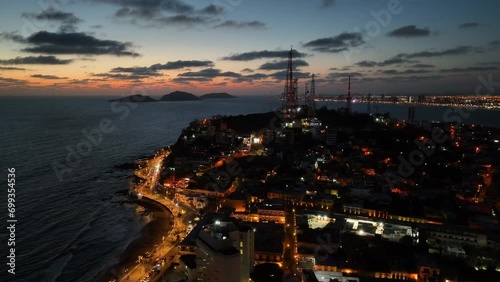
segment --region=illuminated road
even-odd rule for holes
[[[154,186],[157,185],[161,170],[163,161],[171,152],[162,150],[152,159],[145,161],[145,166],[134,172],[135,175],[143,179],[133,190],[140,197],[147,198],[161,204],[171,211],[173,215],[173,227],[169,233],[165,234],[164,241],[160,246],[151,246],[150,254],[152,254],[151,258],[138,264],[123,275],[119,281],[158,281],[170,266],[172,262],[171,257],[176,257],[178,252],[177,246],[179,242],[178,238],[182,238],[186,235],[187,225],[182,219],[187,217],[178,218],[178,214],[185,214],[186,212],[174,202],[164,198],[157,194],[153,193]],[[147,274],[155,267],[155,260],[165,258],[163,263],[159,262],[159,267],[157,267],[160,273],[146,279]]]
[[[296,259],[297,250],[296,229],[295,210],[291,202],[287,202],[285,206],[285,222],[284,249],[283,262],[285,268],[290,269],[297,264],[297,257]]]

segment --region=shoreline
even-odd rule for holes
[[[173,224],[173,213],[165,206],[158,202],[148,198],[143,198],[135,201],[136,204],[142,206],[151,211],[153,215],[153,219],[149,222],[141,229],[139,237],[131,241],[120,255],[118,263],[108,268],[104,273],[105,273],[98,281],[109,281],[117,276],[122,277],[126,269],[131,270],[138,265],[136,262],[139,255],[142,255],[146,252],[152,252],[155,244],[161,245],[162,241],[162,237],[167,235],[172,230]]]

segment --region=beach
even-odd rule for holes
[[[167,235],[172,228],[171,223],[173,219],[172,213],[164,206],[154,201],[145,198],[137,200],[137,204],[142,206],[152,212],[153,219],[145,225],[141,231],[140,237],[132,241],[127,247],[120,257],[118,263],[106,271],[106,273],[100,281],[110,281],[114,278],[120,277],[124,275],[126,269],[130,270],[137,266],[136,262],[139,256],[147,252],[153,253],[155,243],[156,244],[161,245],[163,236],[167,237]]]

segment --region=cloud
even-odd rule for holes
[[[157,63],[147,67],[133,66],[135,67],[116,67],[110,70],[109,74],[103,73],[97,74],[94,76],[100,76],[117,79],[134,79],[136,80],[144,78],[159,76],[164,75],[157,71],[164,70],[173,70],[185,68],[204,67],[211,67],[214,65],[212,61],[204,60],[206,61],[196,60],[179,60],[177,61],[171,61],[164,64]]]
[[[26,70],[25,68],[11,67],[0,67],[0,71],[3,70]]]
[[[281,60],[283,61],[278,61],[268,62],[261,65],[258,69],[263,70],[278,70],[287,69],[288,65],[288,60]],[[309,65],[306,61],[302,60],[298,59],[300,60],[292,60],[292,65],[294,69],[304,66],[309,66]]]
[[[194,11],[194,7],[182,1],[178,0],[160,0],[158,1],[148,1],[151,2],[159,2],[160,4],[161,9],[166,11],[178,13],[189,13]],[[147,1],[137,1],[140,2],[149,2]],[[130,2],[127,0],[121,0],[123,1]]]
[[[263,73],[254,73],[252,74],[243,76],[241,77],[252,79],[264,79],[268,77],[269,76]]]
[[[452,55],[461,55],[466,54],[478,49],[468,46],[459,46],[459,47],[437,51],[426,51],[407,54],[403,53],[402,53],[397,56],[400,56],[408,58],[423,58],[436,57]]]
[[[74,79],[70,80],[71,81],[64,83],[66,84],[77,85],[85,85],[92,81],[91,79]]]
[[[38,74],[34,74],[29,77],[44,79],[48,79],[52,80],[59,79],[66,79],[69,77],[61,77],[54,75],[48,75]]]
[[[326,80],[336,80],[342,78],[348,78],[349,76],[354,77],[358,77],[362,76],[362,74],[358,72],[341,73],[335,72],[331,72],[333,73],[329,73],[326,77]]]
[[[171,81],[179,83],[202,82],[207,82],[211,81],[215,78],[219,77],[223,77],[227,79],[232,79],[232,83],[239,83],[246,82],[251,83],[256,80],[264,79],[273,76],[261,73],[253,73],[248,75],[244,75],[237,73],[229,71],[224,72],[219,69],[208,68],[199,71],[193,72],[193,71],[181,73],[175,78],[174,77]]]
[[[174,77],[176,78],[172,78],[171,81],[177,83],[189,84],[192,82],[211,82],[212,80],[212,78],[206,77]]]
[[[268,75],[268,77],[272,78],[276,80],[285,80],[287,74],[287,70],[282,70]],[[308,72],[304,72],[294,71],[293,74],[294,78],[309,78],[311,75],[312,74]]]
[[[161,76],[161,74],[156,72],[156,70],[151,68],[145,67],[117,67],[112,69],[110,72],[113,73],[129,73],[135,76],[141,76],[145,77],[156,76]]]
[[[17,57],[13,59],[1,60],[0,61],[0,65],[8,65],[29,64],[35,64],[56,65],[70,64],[73,60],[67,59],[68,60],[62,59],[60,59],[54,56],[29,56],[27,57]]]
[[[462,55],[474,52],[482,52],[482,49],[480,48],[468,46],[461,46],[449,49],[445,49],[437,51],[430,51],[428,50],[419,52],[411,53],[400,53],[393,57],[388,59],[381,62],[366,60],[361,61],[355,64],[356,66],[365,67],[373,67],[377,66],[382,67],[390,65],[394,65],[406,63],[414,63],[419,62],[410,59],[419,58],[429,58],[445,56],[456,55]],[[422,64],[418,67],[422,67],[427,65]]]
[[[434,66],[435,65],[427,64],[416,64],[411,67],[418,68],[433,68]]]
[[[181,26],[190,27],[197,24],[202,24],[207,22],[207,19],[204,18],[199,16],[177,15],[173,16],[162,17],[157,19],[156,18],[156,22],[162,25],[170,25]]]
[[[95,74],[90,74],[93,76],[98,77],[102,77],[108,79],[126,80],[135,81],[139,81],[143,79],[150,77],[148,75],[132,73],[131,74],[127,73],[97,73]],[[151,75],[154,76],[158,76],[156,75]],[[157,74],[160,75],[162,74]]]
[[[265,23],[258,21],[243,22],[239,22],[232,20],[228,20],[224,22],[213,27],[215,28],[219,28],[238,29],[248,28],[255,29],[267,29],[267,27]]]
[[[346,50],[352,47],[356,47],[364,43],[361,33],[357,33],[355,32],[351,33],[345,32],[334,37],[322,38],[318,39],[308,42],[303,45],[305,47],[312,48],[312,50],[320,52],[335,53],[341,52]]]
[[[132,56],[133,57],[139,56],[139,54],[130,49],[132,44],[129,42],[122,42],[111,40],[105,40],[99,39],[87,34],[74,32],[68,33],[56,33],[45,31],[40,31],[21,40],[21,41],[29,46],[21,50],[23,51],[32,53],[53,54],[73,54],[98,55]]]
[[[202,61],[198,60],[179,60],[177,61],[171,61],[164,64],[155,64],[150,67],[151,68],[158,70],[170,70],[186,68],[197,67],[211,67],[215,64],[211,61],[207,60]]]
[[[464,23],[458,26],[458,28],[463,29],[474,28],[479,26],[480,24],[476,22],[466,22],[468,23]]]
[[[81,19],[77,17],[72,13],[68,12],[64,12],[51,7],[37,14],[35,13],[23,13],[22,16],[26,18],[38,20],[43,21],[56,21],[61,23],[59,30],[62,32],[74,32],[77,30],[76,25],[82,21]]]
[[[108,83],[104,83],[106,84],[100,84],[97,86],[101,88],[112,89],[112,85]]]
[[[373,67],[378,66],[379,63],[374,61],[366,60],[361,61],[354,64],[361,67]]]
[[[166,26],[179,26],[186,27],[199,26],[216,21],[220,21],[220,17],[226,13],[225,8],[219,5],[211,4],[199,9],[192,5],[180,0],[160,0],[142,1],[120,0],[89,0],[96,2],[111,4],[118,7],[113,16],[117,19],[125,19],[130,21],[130,23],[146,28],[149,27],[155,27],[160,28]]]
[[[241,72],[252,73],[254,72],[254,70],[249,68],[245,68],[241,70]]]
[[[212,4],[211,4],[200,10],[200,13],[208,15],[212,15],[216,16],[218,15],[222,15],[225,13],[225,9],[223,7]]]
[[[334,0],[322,0],[321,8],[322,6],[322,8],[326,8],[330,7],[334,5]]]
[[[346,67],[339,68],[335,67],[329,68],[329,70],[333,70],[337,71],[339,70],[346,71],[350,69],[350,67],[344,66]]]
[[[179,0],[163,0],[141,1],[119,0],[90,0],[94,2],[109,4],[129,9],[138,15],[144,15],[153,14],[157,11],[162,11],[174,13],[192,13],[195,9],[192,5],[188,4],[183,1]]]
[[[26,42],[25,38],[18,33],[19,32],[13,31],[15,32],[4,32],[0,33],[0,38],[4,39],[9,40],[20,43],[24,43]]]
[[[373,67],[377,66],[382,67],[392,65],[415,62],[401,57],[397,57],[399,56],[388,59],[387,59],[381,62],[377,62],[368,60],[364,60],[357,63],[354,64],[361,67]]]
[[[77,30],[76,26],[72,25],[61,25],[59,28],[59,32],[63,33],[67,33],[76,32]]]
[[[290,52],[285,50],[279,51],[272,51],[264,50],[262,51],[254,51],[230,55],[222,58],[222,60],[241,61],[247,61],[259,59],[274,58],[288,58]],[[307,56],[307,54],[296,51],[297,50],[292,50],[292,54],[293,58],[302,58]]]
[[[179,77],[204,77],[208,78],[223,77],[239,77],[242,75],[241,74],[233,72],[227,71],[229,72],[223,72],[219,69],[218,69],[209,68],[194,72],[191,71],[178,74]]]
[[[409,69],[402,71],[401,71],[394,69],[391,69],[387,70],[380,70],[378,71],[384,74],[416,74],[427,73],[431,72],[428,70],[420,69],[414,70],[416,69]]]
[[[382,78],[380,80],[384,82],[415,82],[427,80],[438,80],[442,78],[445,78],[445,76],[433,75],[435,76],[398,76]]]
[[[0,77],[0,86],[3,87],[9,87],[13,86],[15,87],[20,86],[27,85],[28,80],[23,80],[17,79]]]
[[[496,66],[500,66],[500,61],[492,61],[488,62],[483,62],[477,63],[477,65],[488,66],[492,66],[490,65]]]
[[[394,69],[391,69],[387,70],[379,70],[379,72],[386,74],[397,74],[398,72],[398,71]]]
[[[389,36],[396,37],[416,37],[429,36],[431,32],[428,28],[418,28],[414,25],[409,25],[394,30],[388,33]]]
[[[474,72],[489,71],[496,70],[499,68],[495,66],[486,66],[484,67],[473,67],[459,68],[441,69],[440,72],[445,73],[450,73],[469,72]]]
[[[497,41],[492,41],[487,44],[490,45],[490,46],[495,48],[500,46],[500,40],[495,40]]]
[[[397,75],[399,76],[393,76],[371,77],[359,77],[355,78],[356,84],[365,83],[381,82],[388,83],[395,83],[416,82],[432,80],[437,80],[447,77],[445,76],[436,75],[430,76],[432,75],[426,76],[418,76],[414,75],[408,76],[403,76]],[[336,82],[341,83],[347,83],[347,77],[336,78]]]
[[[253,83],[254,80],[260,80],[265,79],[269,77],[267,74],[261,73],[253,73],[253,74],[241,76],[236,78],[231,81],[234,83],[243,83],[241,82]]]
[[[23,17],[31,19],[51,21],[58,21],[63,23],[68,24],[74,25],[80,23],[82,20],[74,15],[73,13],[69,12],[64,12],[51,7],[46,10],[42,11],[42,12],[37,14],[35,13],[23,13],[22,16]]]

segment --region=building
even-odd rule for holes
[[[195,209],[203,209],[207,204],[207,200],[205,195],[201,194],[202,195],[191,193],[186,192],[185,194],[183,193],[175,193],[174,196],[175,201]]]
[[[326,134],[326,145],[329,146],[335,146],[337,143],[337,130],[333,129],[327,129]]]
[[[234,223],[230,222],[216,220],[213,224],[203,226],[198,236],[196,243],[197,247],[196,252],[197,279],[201,281],[236,282],[236,281],[247,282],[250,278],[250,274],[253,270],[254,260],[254,234],[253,229],[246,227],[238,228]]]
[[[326,271],[315,270],[311,270],[304,273],[307,278],[306,282],[307,281],[329,282],[331,281],[346,282],[358,282],[361,280],[357,277],[354,277],[344,276],[342,272]]]
[[[248,200],[248,196],[247,194],[240,191],[238,191],[234,193],[223,199],[222,206],[223,207],[231,208],[235,210],[235,212],[245,212],[247,208]]]
[[[430,281],[437,280],[440,274],[440,270],[435,260],[432,256],[428,255],[419,255],[417,257],[418,277],[419,281],[426,282]]]
[[[285,222],[285,218],[284,201],[281,199],[271,199],[265,201],[259,205],[257,213],[260,221],[265,223],[268,222],[283,223]]]
[[[184,255],[180,256],[180,267],[188,277],[188,282],[192,282],[196,281],[196,275],[197,271],[196,264],[196,256],[191,254],[189,255]]]
[[[468,245],[474,247],[486,247],[488,244],[487,235],[474,232],[467,228],[461,226],[445,225],[439,225],[435,226],[427,226],[427,237],[429,241],[434,242],[441,242],[437,245],[448,245],[455,246]]]
[[[229,282],[234,281],[239,281],[241,275],[240,270],[240,262],[238,249],[233,246],[231,240],[224,237],[216,237],[208,232],[202,231],[199,235],[197,242],[196,257],[196,263],[198,271],[197,275],[197,279],[201,281],[225,281]]]
[[[408,122],[413,122],[415,119],[415,107],[409,107],[408,110]]]

